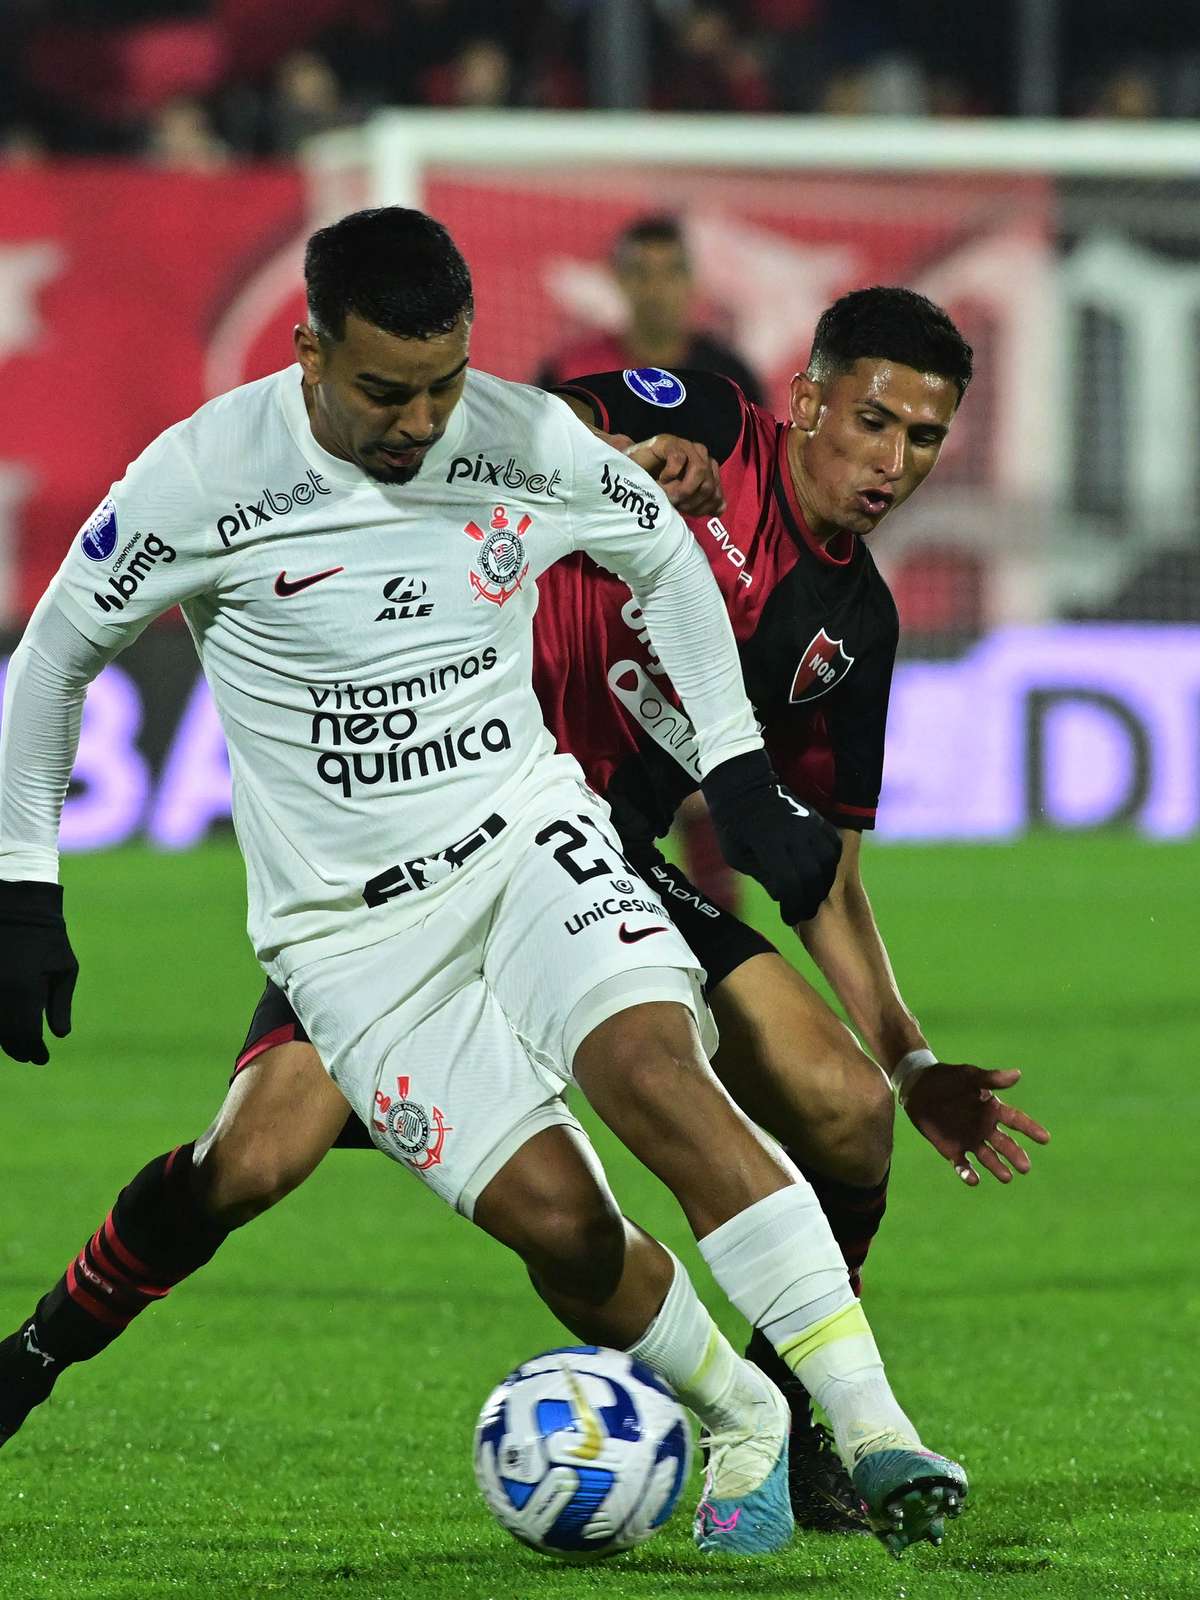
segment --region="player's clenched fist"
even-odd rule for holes
[[[779,780],[763,750],[745,753],[718,765],[704,778],[702,786],[723,853],[731,866],[756,878],[778,903],[784,920],[789,924],[812,919],[833,886],[843,845],[835,827],[804,805]]]
[[[658,434],[637,443],[627,434],[611,433],[592,426],[589,431],[630,458],[660,485],[672,506],[685,516],[720,515],[726,504],[720,476],[720,467],[703,444],[668,434]]]
[[[674,507],[684,516],[716,515],[725,509],[725,498],[721,487],[719,467],[703,444],[668,434],[659,434],[626,448],[625,453],[657,481]]]
[[[62,886],[38,882],[0,882],[0,1049],[15,1060],[45,1064],[49,1058],[42,1031],[43,1013],[53,1035],[64,1038],[70,1031],[71,1001],[79,966],[71,948],[62,911]]]

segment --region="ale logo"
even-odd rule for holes
[[[434,603],[425,599],[429,588],[423,579],[397,575],[383,586],[383,598],[387,602],[375,618],[375,622],[396,621],[427,617],[432,613]]]

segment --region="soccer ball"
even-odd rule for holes
[[[691,1437],[685,1413],[667,1385],[644,1364],[610,1348],[582,1346],[552,1350],[520,1365],[493,1391],[483,1407],[475,1430],[475,1476],[489,1508],[508,1533],[535,1549],[568,1557],[606,1555],[629,1549],[649,1538],[671,1516],[690,1466]]]

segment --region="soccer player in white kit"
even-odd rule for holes
[[[585,1136],[562,1098],[573,1079],[625,1144],[676,1193],[719,1284],[824,1407],[877,1529],[894,1550],[939,1531],[966,1491],[961,1467],[925,1450],[893,1396],[843,1262],[810,1189],[776,1146],[755,1132],[711,1074],[700,1041],[713,1042],[695,960],[654,893],[628,866],[601,804],[546,732],[530,679],[535,577],[559,557],[581,549],[629,584],[697,733],[706,795],[731,862],[761,878],[792,922],[812,915],[834,877],[837,835],[775,781],[745,697],[730,624],[707,563],[660,489],[550,396],[467,369],[472,299],[468,270],[444,229],[420,213],[391,208],[353,215],[313,236],[306,259],[311,321],[296,331],[297,366],[229,393],[158,437],[83,527],[10,663],[0,750],[0,919],[8,944],[0,1044],[18,1059],[45,1059],[40,1018],[67,1032],[74,965],[62,920],[56,840],[87,681],[157,615],[180,603],[214,694],[229,746],[236,830],[247,867],[250,935],[262,967],[288,995],[331,1076],[383,1149],[523,1256],[601,1341],[627,1348],[661,1373],[710,1428],[714,1449],[697,1533],[703,1548],[749,1553],[781,1547],[792,1530],[786,1483],[788,1410],[777,1389],[722,1339],[674,1257],[630,1224],[613,1222]],[[106,1257],[118,1280],[132,1256],[116,1235]]]

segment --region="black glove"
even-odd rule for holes
[[[833,886],[842,847],[838,831],[821,816],[804,805],[780,782],[764,750],[755,750],[720,763],[703,781],[702,788],[723,853],[730,866],[757,879],[778,903],[784,920],[790,925],[813,917]]]
[[[62,910],[62,887],[56,884],[23,881],[0,883],[0,1048],[14,1060],[45,1064],[49,1058],[42,1032],[43,1011],[52,1034],[61,1038],[70,1033],[71,1000],[79,968],[68,938]]]

